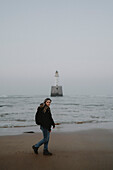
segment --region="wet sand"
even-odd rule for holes
[[[39,149],[39,153],[38,155],[34,154],[34,153],[31,147],[34,144],[42,138],[42,134],[41,133],[37,133],[25,134],[13,136],[0,136],[0,169],[3,170],[44,170],[70,170],[113,170],[113,131],[107,130],[93,129],[95,130],[88,130],[69,133],[56,133],[52,132],[50,137],[49,148],[49,150],[54,154],[51,156],[44,156],[43,153],[43,146]]]

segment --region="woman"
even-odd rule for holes
[[[44,144],[43,156],[44,155],[51,155],[53,154],[49,152],[48,149],[49,138],[50,136],[51,127],[52,125],[54,129],[55,128],[55,124],[52,117],[50,107],[49,107],[51,103],[51,99],[50,98],[46,98],[44,102],[45,103],[40,104],[40,105],[37,110],[38,116],[38,120],[35,121],[39,123],[37,124],[40,125],[40,129],[42,130],[43,134],[43,139],[36,144],[32,146],[33,149],[35,154],[38,154],[38,150],[41,145]]]

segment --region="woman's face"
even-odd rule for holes
[[[51,103],[51,101],[49,100],[47,100],[46,103],[47,106],[49,107]]]

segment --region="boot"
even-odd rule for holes
[[[53,154],[47,150],[44,150],[43,153],[43,155],[47,155],[51,156]]]
[[[33,145],[32,148],[33,149],[35,154],[38,154],[38,147],[35,147],[35,145]]]

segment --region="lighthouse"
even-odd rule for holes
[[[59,74],[57,70],[55,73],[55,86],[51,86],[51,96],[63,96],[62,86],[60,86],[58,85],[59,81]]]

